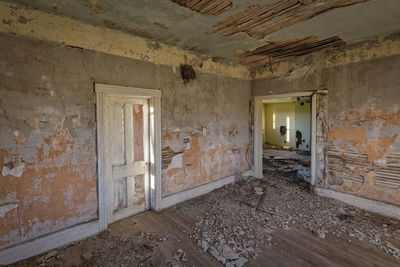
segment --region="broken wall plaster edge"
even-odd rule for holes
[[[177,204],[208,193],[225,185],[230,184],[235,182],[235,175],[234,175],[227,177],[190,189],[168,196],[162,198],[161,201],[160,209],[159,210],[168,208]]]
[[[278,61],[272,64],[272,68],[273,72],[271,72],[270,67],[263,68],[260,66],[250,66],[250,72],[251,80],[257,80],[270,78],[274,78],[290,74],[291,70],[299,66],[303,67],[306,66],[306,70],[312,68],[315,61],[323,60],[323,64],[322,68],[328,68],[377,59],[390,56],[400,55],[400,38],[398,34],[386,34],[372,37],[353,43],[347,44],[340,47],[328,48],[308,54]],[[301,60],[312,55],[317,55],[311,62],[306,64]],[[322,58],[317,56],[319,55],[323,56]]]
[[[335,199],[350,205],[355,206],[364,210],[385,216],[391,218],[400,219],[400,207],[393,205],[361,197],[332,190],[319,187],[317,187],[314,189],[317,194],[321,196]]]
[[[92,222],[86,223],[62,230],[55,232],[49,234],[39,238],[29,241],[7,248],[0,250],[0,265],[5,265],[9,264],[34,256],[59,247],[84,239],[88,237],[96,234],[102,230],[100,226],[100,222],[97,220]]]
[[[26,37],[53,42],[103,53],[126,57],[138,60],[141,60],[172,67],[180,67],[181,64],[191,64],[196,71],[205,73],[218,74],[229,77],[250,80],[250,71],[248,67],[240,64],[214,62],[211,57],[200,56],[186,50],[181,49],[175,46],[168,45],[161,43],[158,48],[152,48],[149,44],[152,40],[97,26],[92,25],[72,19],[67,17],[51,14],[44,11],[34,10],[22,5],[0,1],[0,16],[3,22],[0,22],[0,33],[14,34]],[[18,18],[22,16],[26,18],[22,24]],[[7,21],[10,23],[3,23]]]

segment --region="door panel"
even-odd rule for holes
[[[149,142],[148,129],[148,105],[147,100],[132,98],[134,97],[110,97],[106,98],[107,112],[106,116],[107,138],[107,167],[109,170],[107,173],[107,187],[106,189],[108,197],[108,221],[111,222],[130,216],[143,211],[148,207],[148,181],[145,180],[149,178],[148,171],[149,171],[148,146]]]
[[[112,142],[111,151],[111,155],[112,165],[122,165],[125,161],[124,155],[125,151],[124,140],[124,120],[123,105],[119,103],[114,103],[111,108],[111,121],[110,119],[112,129],[110,130]]]

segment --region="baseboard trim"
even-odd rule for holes
[[[34,256],[48,251],[55,248],[66,245],[73,242],[81,240],[97,233],[101,231],[100,224],[98,220],[96,221],[87,223],[79,225],[63,230],[29,241],[7,248],[0,250],[0,265],[4,265],[9,264]]]
[[[352,205],[370,212],[397,219],[400,219],[400,207],[393,205],[373,200],[357,196],[328,189],[316,187],[315,191],[318,195],[335,199],[350,205]]]
[[[205,184],[192,189],[191,189],[178,193],[162,198],[161,203],[161,209],[164,209],[188,200],[208,193],[227,184],[233,183],[235,180],[235,176],[228,176],[230,177],[223,178],[216,181]]]

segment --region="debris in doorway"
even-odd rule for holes
[[[181,75],[184,82],[184,84],[188,83],[189,81],[194,79],[196,78],[196,74],[192,66],[190,65],[188,65],[184,64],[186,65],[181,65]]]
[[[305,167],[301,164],[296,164],[292,165],[288,165],[280,167],[276,169],[275,170],[279,172],[288,173],[294,173],[298,176],[297,177],[302,179],[310,183],[311,182],[310,177],[310,169],[309,167]]]
[[[311,157],[309,151],[298,151],[276,150],[268,149],[264,150],[263,157],[263,170],[267,172],[277,172],[283,174],[288,179],[299,178],[311,183]]]

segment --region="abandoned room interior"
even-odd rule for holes
[[[0,0],[0,265],[21,266],[400,266],[400,0],[134,0]]]

